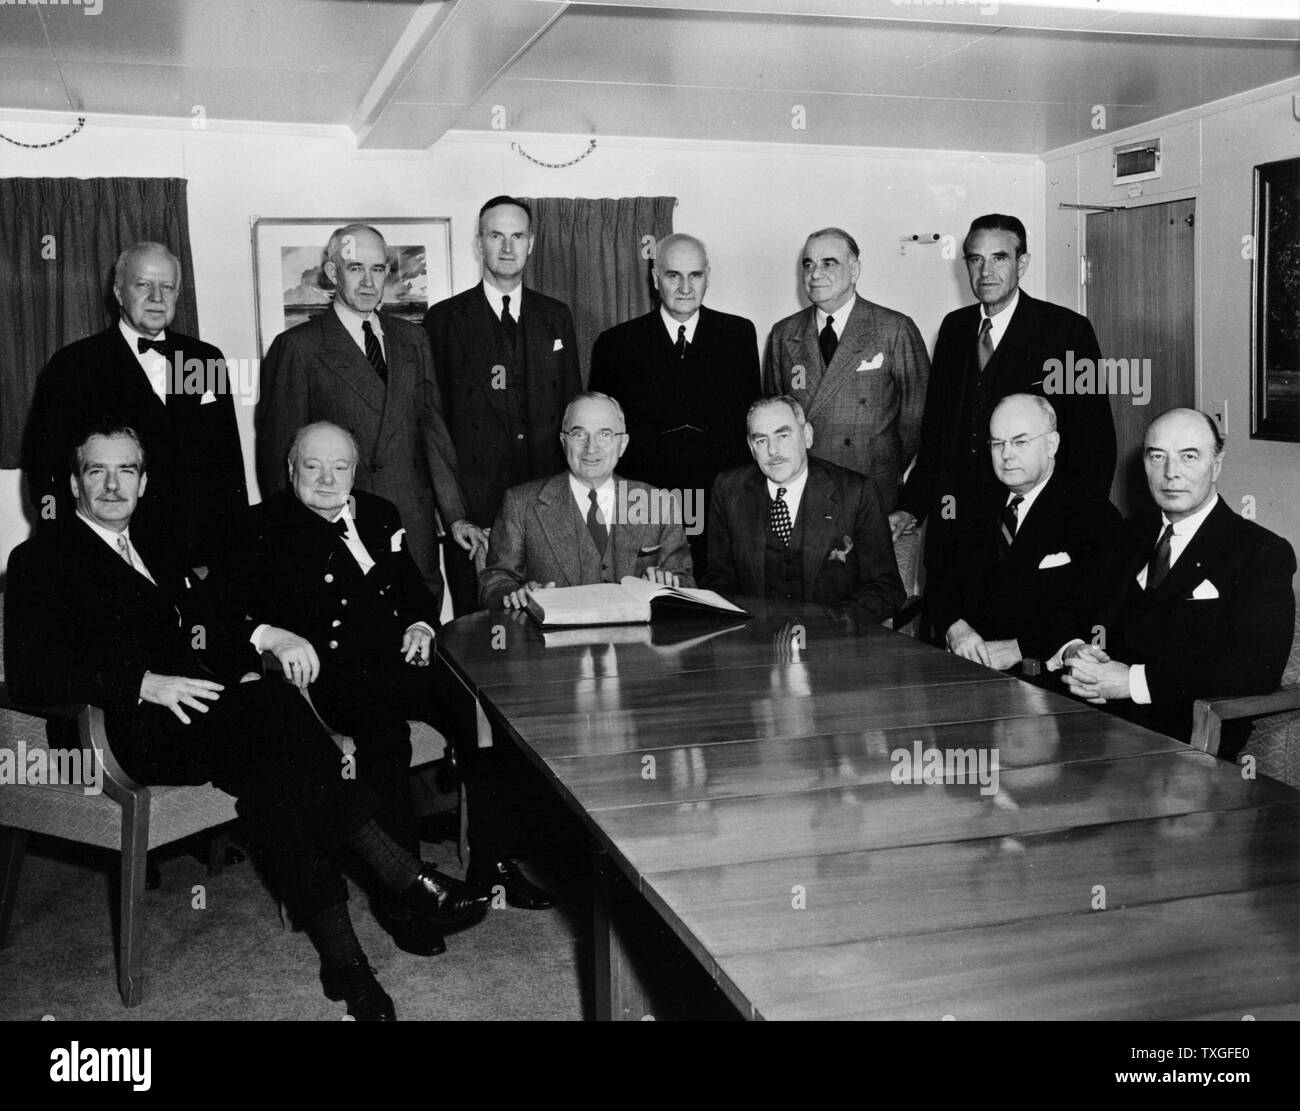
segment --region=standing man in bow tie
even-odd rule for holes
[[[461,463],[467,519],[481,529],[490,528],[508,488],[555,472],[564,462],[553,433],[559,423],[566,400],[581,389],[574,324],[568,305],[523,286],[523,272],[535,241],[531,210],[525,202],[504,195],[489,199],[480,210],[475,252],[482,266],[482,280],[476,286],[430,307],[423,321],[432,348],[434,368],[445,405],[445,417]],[[465,552],[448,544],[444,562],[456,615],[477,610],[477,546]]]
[[[714,479],[722,471],[747,462],[745,415],[750,400],[761,387],[755,327],[748,319],[704,307],[710,268],[705,245],[693,236],[678,233],[662,238],[656,246],[653,274],[660,304],[649,313],[606,330],[597,338],[592,352],[590,388],[617,397],[627,417],[628,445],[619,473],[658,488],[680,492],[703,512],[710,500]],[[700,577],[707,563],[707,518],[702,530],[689,536],[696,577]]]
[[[922,336],[909,316],[858,297],[856,286],[860,273],[859,247],[852,236],[837,227],[814,231],[806,240],[801,263],[802,285],[811,305],[773,325],[764,366],[765,391],[769,396],[790,395],[797,399],[818,431],[813,455],[872,478],[886,512],[892,512],[899,498],[903,474],[919,446],[930,366]]]
[[[264,500],[286,486],[284,461],[296,430],[312,422],[329,421],[349,430],[361,448],[355,476],[356,489],[379,495],[395,504],[407,529],[409,548],[427,586],[441,605],[442,589],[434,509],[439,510],[457,544],[468,553],[487,542],[482,530],[468,518],[458,472],[456,451],[443,420],[441,397],[426,336],[418,327],[380,310],[389,266],[386,243],[378,231],[366,225],[352,224],[336,229],[326,246],[325,274],[335,286],[333,307],[276,337],[263,363],[257,414],[257,473]]]
[[[163,547],[186,568],[207,566],[248,504],[243,461],[233,399],[222,353],[217,347],[171,330],[182,280],[180,261],[162,244],[144,241],[125,248],[116,261],[113,290],[120,312],[119,321],[104,331],[64,347],[52,357],[38,383],[24,442],[24,467],[38,526],[71,517],[75,510],[66,479],[68,454],[88,427],[106,420],[135,429],[150,462],[153,479],[135,514],[134,530],[149,545]]]

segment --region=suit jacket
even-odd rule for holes
[[[24,459],[30,496],[40,522],[46,521],[43,498],[54,495],[56,519],[72,520],[76,511],[69,491],[69,452],[88,426],[107,418],[134,428],[145,448],[148,485],[132,521],[132,537],[149,546],[168,546],[177,561],[189,566],[206,565],[229,539],[231,525],[248,506],[243,460],[232,395],[223,372],[209,376],[207,367],[225,363],[219,348],[168,329],[165,337],[173,349],[172,366],[199,359],[205,370],[201,389],[170,393],[166,404],[160,401],[116,322],[109,329],[60,349],[52,358],[39,379],[26,429]]]
[[[395,504],[405,525],[412,554],[434,596],[441,598],[442,582],[438,566],[435,508],[441,510],[446,525],[466,516],[455,450],[442,417],[440,393],[427,340],[421,328],[383,312],[379,316],[384,335],[388,380],[386,389],[332,308],[277,336],[262,364],[261,393],[256,415],[258,476],[263,498],[269,498],[287,485],[287,450],[298,427],[323,419],[347,428],[358,441],[360,452],[354,485],[359,491],[375,493]]]
[[[144,672],[235,679],[243,657],[228,643],[204,635],[212,654],[201,660],[194,648],[196,622],[185,581],[166,549],[152,546],[131,527],[131,541],[156,583],[151,583],[74,516],[20,544],[10,556],[5,597],[5,657],[7,682],[15,700],[35,705],[88,702],[104,708],[110,728],[135,714]]]
[[[1126,519],[1098,557],[1081,601],[1057,623],[1056,648],[1075,636],[1091,642],[1098,627],[1105,632],[1105,651],[1114,659],[1130,665],[1144,664],[1152,702],[1149,708],[1114,705],[1184,740],[1190,737],[1191,705],[1194,698],[1265,693],[1278,687],[1292,641],[1295,606],[1291,582],[1297,563],[1289,542],[1235,513],[1220,499],[1155,591],[1142,590],[1135,579],[1150,559],[1162,527],[1158,511]],[[1210,583],[1217,597],[1193,598],[1194,592],[1211,593],[1203,584]]]
[[[983,374],[989,384],[978,399],[974,387],[978,375],[977,344],[981,309],[978,303],[949,313],[941,325],[936,343],[918,457],[898,506],[923,521],[947,493],[956,496],[958,518],[965,510],[968,493],[979,501],[968,508],[979,514],[992,502],[1004,501],[987,452],[988,421],[999,399],[1020,392],[1046,396],[1056,410],[1061,440],[1055,467],[1079,492],[1108,499],[1116,460],[1116,442],[1109,400],[1105,395],[1045,395],[1045,362],[1073,353],[1075,360],[1100,358],[1096,335],[1086,317],[1060,306],[1032,298],[1022,290],[1012,318]]]
[[[522,335],[526,372],[523,381],[527,427],[515,428],[507,407],[505,391],[494,383],[501,360],[495,345],[499,325],[480,284],[430,307],[423,321],[431,345],[434,369],[444,405],[444,414],[461,466],[462,487],[468,518],[483,528],[492,525],[507,488],[552,473],[565,466],[558,435],[565,404],[582,388],[573,318],[566,304],[521,286],[517,314]]]
[[[831,606],[846,605],[868,620],[881,621],[892,615],[906,598],[895,561],[887,519],[874,482],[858,473],[809,456],[808,477],[797,514],[803,521],[803,579],[805,600]],[[726,595],[765,595],[765,542],[771,506],[765,476],[755,464],[720,474],[715,486],[710,519],[708,571],[702,585]]]
[[[925,346],[913,321],[905,315],[858,297],[829,367],[824,366],[820,352],[815,305],[778,322],[771,331],[764,367],[765,393],[794,395],[803,405],[816,434],[812,451],[817,457],[867,475],[877,484],[886,513],[894,508],[905,471],[919,445],[930,367]],[[804,387],[797,387],[795,373],[800,366],[804,371]]]
[[[530,581],[553,582],[559,587],[581,585],[600,580],[584,579],[575,543],[575,518],[581,521],[566,472],[508,489],[492,530],[486,566],[480,574],[480,604],[485,607],[497,606],[504,596]],[[681,523],[616,523],[612,525],[610,545],[606,552],[608,581],[619,582],[623,576],[640,576],[647,568],[656,567],[680,575],[682,586],[694,586],[689,546]],[[612,481],[630,491],[649,491],[647,484],[629,481],[615,473]]]
[[[330,671],[368,669],[387,660],[396,667],[402,662],[398,650],[405,630],[419,621],[437,628],[437,606],[412,558],[398,511],[389,501],[360,491],[353,494],[353,519],[359,538],[376,565],[365,575],[333,525],[300,503],[291,490],[285,490],[251,510],[244,534],[226,562],[214,568],[202,585],[212,621],[235,615],[242,621],[241,636],[246,642],[257,625],[266,624],[289,630],[311,641],[322,664],[320,682],[329,682]]]
[[[947,574],[926,584],[935,629],[941,636],[957,619],[964,619],[986,640],[1017,639],[1023,657],[1045,659],[1060,645],[1049,643],[1051,633],[1045,626],[1064,606],[1075,603],[1086,566],[1118,523],[1120,514],[1108,500],[1078,493],[1059,471],[1054,471],[1019,524],[1011,547],[1004,556],[1000,547],[1000,507],[957,531],[955,557]]]
[[[615,396],[625,411],[630,438],[619,469],[629,477],[665,489],[700,489],[707,500],[713,479],[721,471],[749,461],[745,420],[748,407],[761,390],[755,326],[745,318],[701,307],[694,337],[685,359],[679,358],[658,309],[604,331],[593,344],[589,387]],[[701,431],[672,431],[687,423]]]

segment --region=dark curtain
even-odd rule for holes
[[[182,262],[182,286],[173,327],[184,334],[198,335],[185,180],[153,178],[0,178],[0,369],[0,469],[19,467],[22,434],[38,375],[54,352],[69,343],[102,330],[118,318],[111,290],[114,264],[120,251],[141,239],[163,242]]]
[[[588,380],[591,348],[597,336],[607,328],[647,312],[652,308],[651,250],[646,246],[673,232],[674,197],[593,198],[525,198],[532,208],[536,242],[524,276],[526,285],[566,303],[574,315],[583,383]]]

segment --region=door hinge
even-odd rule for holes
[[[1189,228],[1194,227],[1195,217],[1195,213],[1189,213],[1185,218],[1185,223]]]

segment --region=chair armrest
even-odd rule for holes
[[[1268,694],[1202,699],[1196,699],[1193,705],[1193,729],[1191,739],[1191,745],[1214,756],[1219,752],[1221,721],[1252,717],[1300,709],[1300,685],[1291,684]]]
[[[888,626],[895,631],[900,631],[914,620],[920,613],[924,603],[924,597],[914,594],[905,600],[887,621]]]
[[[79,707],[78,719],[78,736],[83,750],[96,753],[102,765],[104,793],[115,802],[123,804],[132,798],[138,798],[149,790],[128,775],[118,762],[107,737],[103,710],[97,706],[86,704]]]

